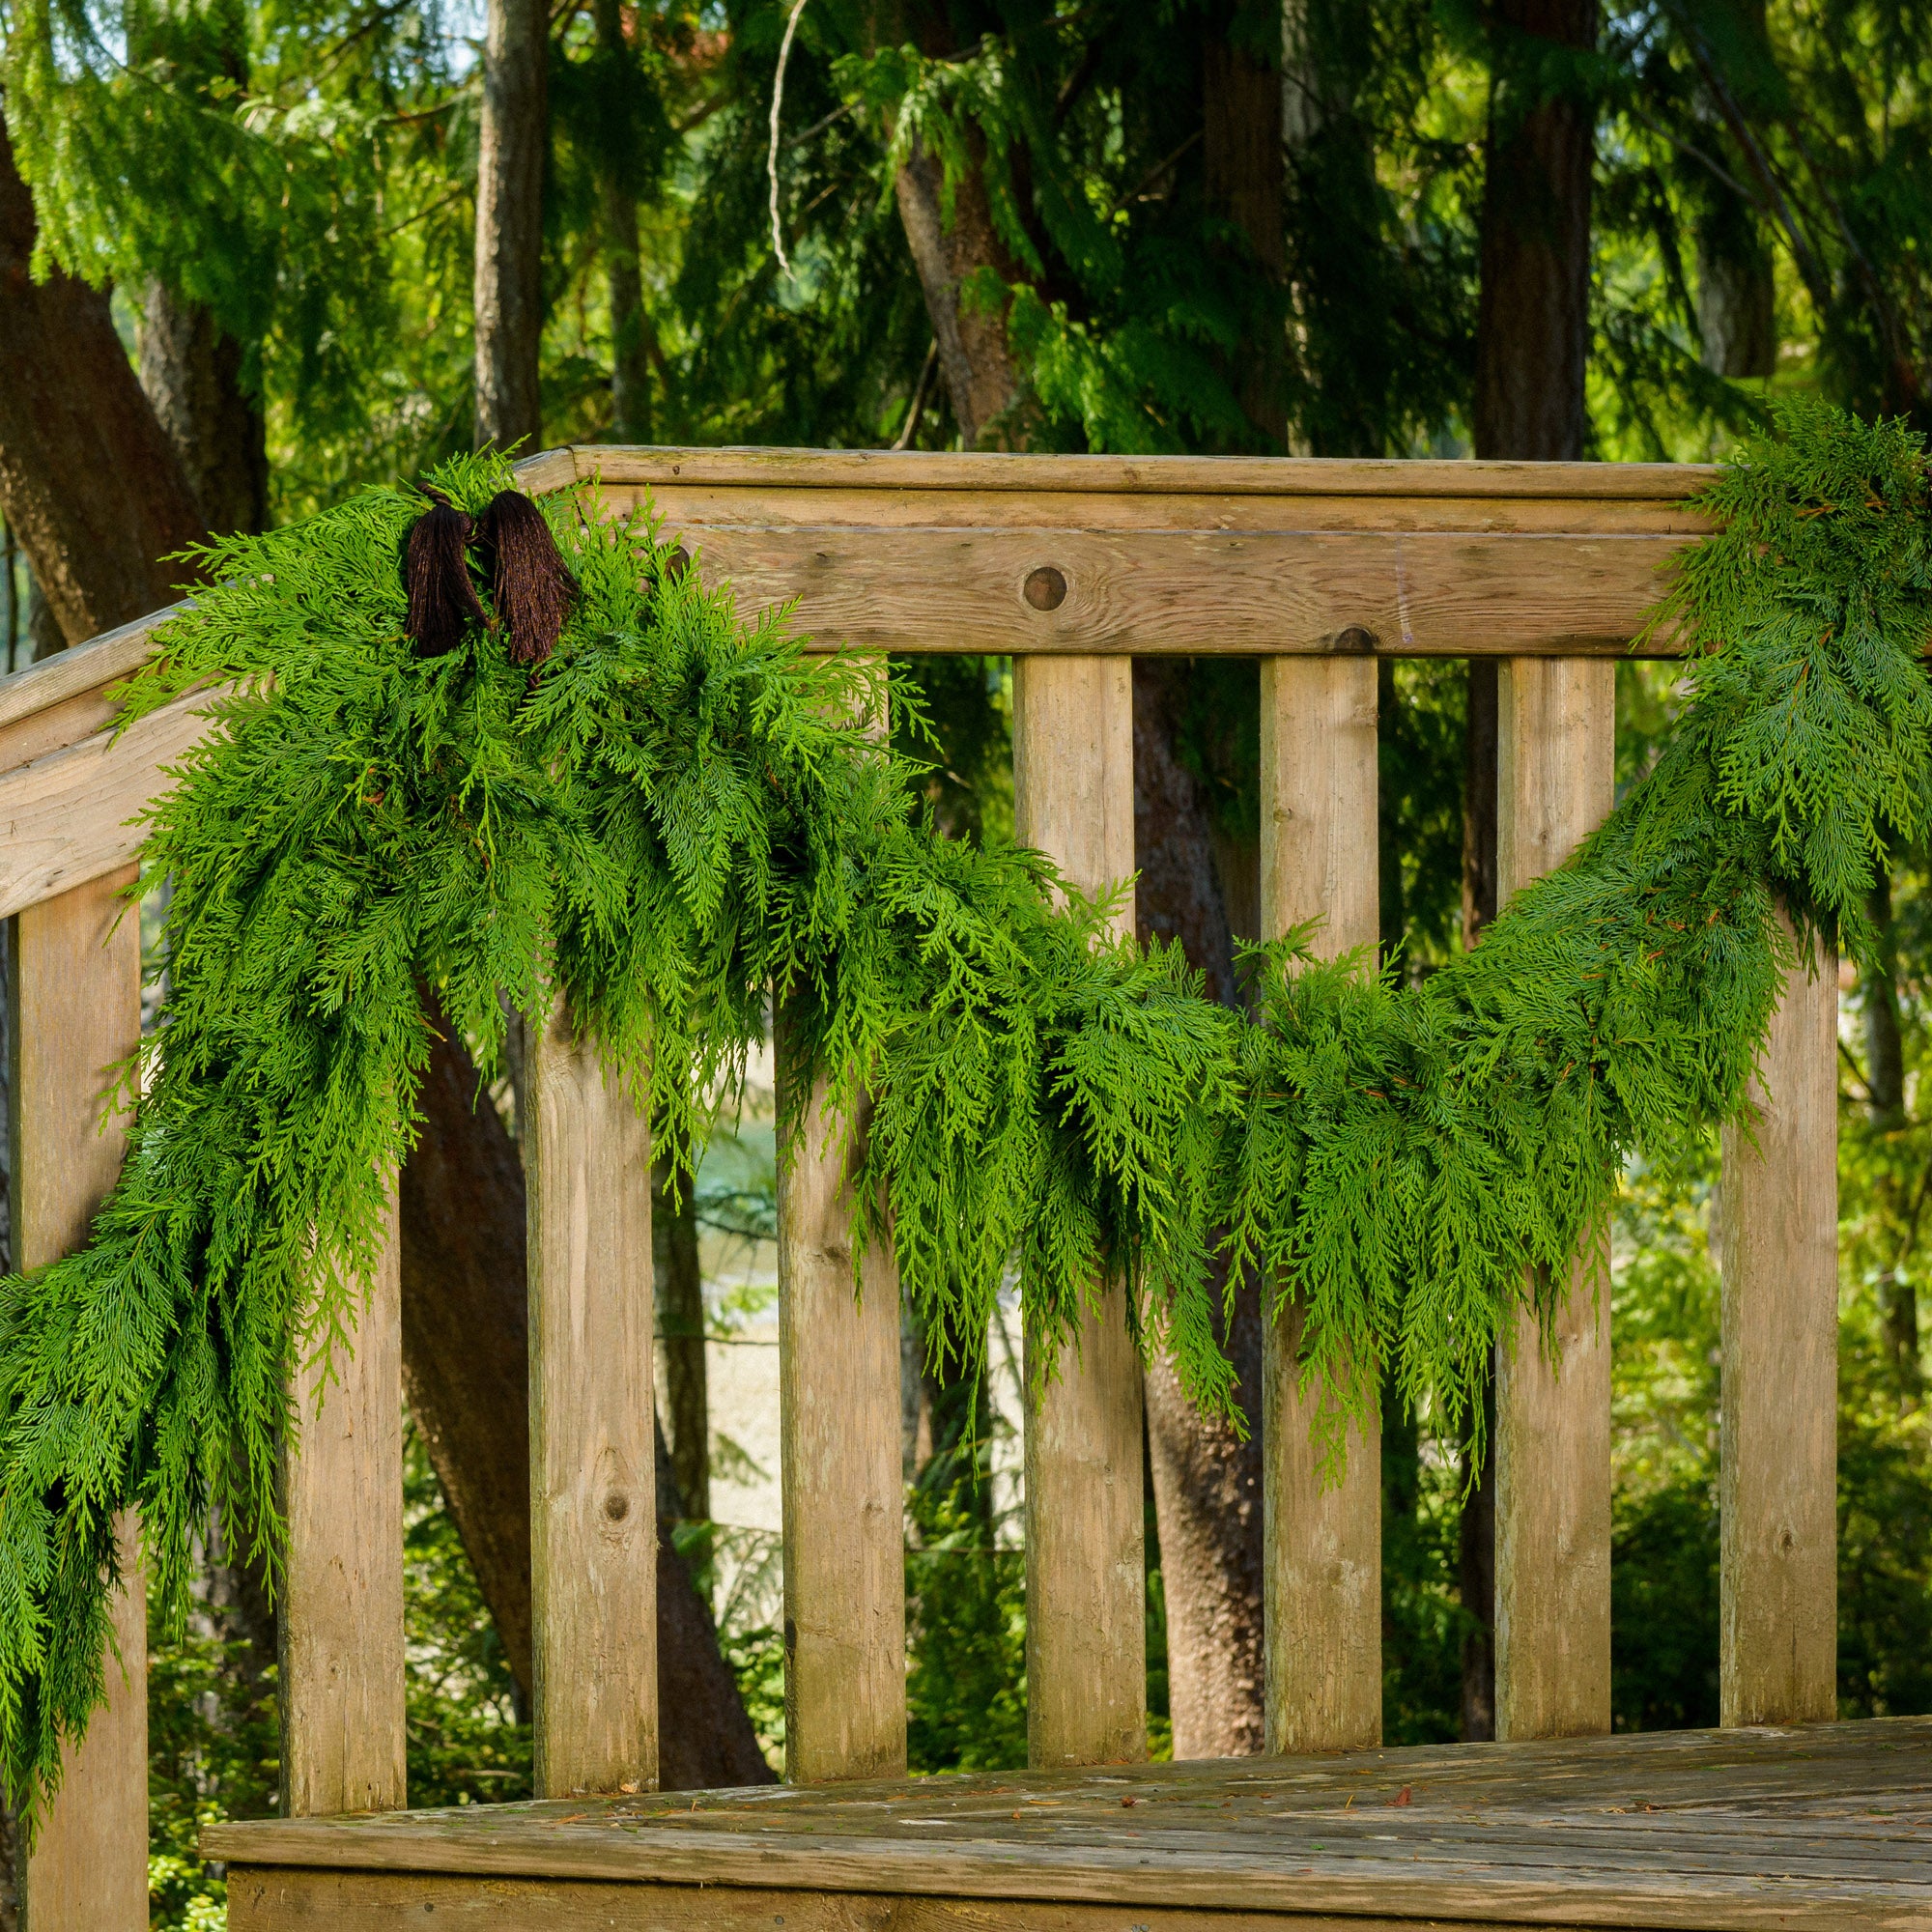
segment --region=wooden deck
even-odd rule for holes
[[[1932,1719],[1675,1733],[1552,1744],[1434,1747],[1349,1754],[629,1797],[220,1826],[204,1833],[204,1854],[230,1861],[230,1931],[590,1932],[1232,1932],[1242,1926],[1378,1932],[1419,1923],[1462,1927],[1794,1928],[1794,1932],[1932,1927]]]

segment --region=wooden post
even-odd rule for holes
[[[298,1443],[283,1466],[288,1550],[279,1622],[283,1735],[283,1809],[289,1817],[400,1808],[406,1802],[406,1716],[403,1576],[400,1248],[393,1200],[387,1239],[359,1309],[351,1353],[337,1350],[332,1379],[312,1360],[297,1376]]]
[[[801,1143],[781,1157],[780,1173],[780,1343],[787,1782],[810,1783],[903,1774],[906,1762],[904,1498],[900,1445],[899,1293],[895,1258],[877,1249],[867,1252],[856,1295],[851,1238],[851,1208],[837,1122],[825,1112],[822,1087],[811,1095]]]
[[[1610,1729],[1610,1312],[1606,1229],[1575,1258],[1555,1325],[1555,1359],[1546,1350],[1534,1318],[1521,1314],[1512,1340],[1498,1350],[1496,1412],[1496,1737],[1509,1740],[1598,1734]],[[1498,899],[1558,867],[1610,810],[1614,792],[1614,665],[1596,659],[1515,659],[1499,666]]]
[[[1837,960],[1828,952],[1789,975],[1755,1085],[1755,1139],[1736,1126],[1723,1130],[1721,1194],[1720,1722],[1733,1725],[1826,1720],[1836,1716],[1836,1434],[1837,1238],[1836,1119]]]
[[[1025,1367],[1024,1450],[1029,1760],[1035,1768],[1137,1760],[1146,1756],[1145,1557],[1140,1363],[1126,1326],[1123,1288],[1115,1283],[1084,1321],[1076,1347],[1063,1350],[1054,1380],[1038,1387],[1031,1353]],[[1071,885],[1090,891],[1128,879],[1134,870],[1131,661],[1125,658],[1028,658],[1015,660],[1013,700],[1016,834],[1056,860]],[[1134,930],[1131,895],[1117,917],[1122,931]]]
[[[1377,1428],[1350,1430],[1340,1482],[1324,1485],[1312,1437],[1320,1392],[1299,1387],[1300,1313],[1292,1308],[1264,1330],[1264,1388],[1265,1747],[1278,1752],[1371,1747],[1381,1739],[1380,1441]],[[1370,658],[1270,658],[1262,667],[1261,833],[1262,931],[1271,939],[1315,917],[1325,921],[1313,944],[1327,958],[1376,944],[1378,931],[1377,666]]]
[[[535,1785],[540,1797],[657,1786],[658,1719],[653,1344],[650,1129],[618,1076],[606,1070],[595,1039],[580,1036],[560,997],[533,1053],[528,1146],[530,1423]]]
[[[14,1265],[38,1268],[83,1243],[94,1211],[117,1176],[125,1146],[125,1119],[101,1120],[111,1067],[136,1049],[140,1027],[140,953],[138,910],[120,895],[134,875],[129,867],[21,910],[14,923],[11,955],[11,1189]],[[148,1924],[146,1640],[144,1577],[135,1518],[128,1511],[116,1524],[123,1582],[109,1612],[120,1658],[106,1660],[107,1702],[94,1717],[83,1745],[64,1750],[63,1785],[43,1823],[24,1876],[28,1932],[135,1932]]]

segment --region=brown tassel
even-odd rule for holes
[[[466,552],[474,526],[472,519],[440,492],[427,487],[423,491],[432,504],[410,528],[406,555],[406,580],[409,602],[405,629],[422,656],[438,656],[455,649],[462,640],[466,620],[472,619],[487,626],[489,621],[469,575]]]
[[[510,660],[520,664],[536,664],[548,658],[560,634],[578,590],[541,511],[526,495],[510,489],[496,496],[479,521],[478,539],[493,557],[493,594],[498,620],[508,629]]]

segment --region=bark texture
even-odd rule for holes
[[[1204,185],[1208,208],[1240,234],[1255,270],[1278,290],[1286,266],[1283,76],[1246,48],[1213,37],[1204,44]],[[1287,440],[1286,338],[1279,325],[1261,339],[1242,345],[1236,389],[1249,421],[1272,453],[1282,450]]]
[[[1597,0],[1499,0],[1492,18],[1492,72],[1481,225],[1474,427],[1476,456],[1573,461],[1582,455],[1586,439],[1584,374],[1589,343],[1590,231],[1594,121],[1592,103],[1576,92],[1543,92],[1549,48],[1581,50],[1595,46]]]
[[[1259,1286],[1247,1280],[1236,1291],[1234,1320],[1224,1340],[1239,1377],[1238,1401],[1254,1428],[1245,1443],[1223,1419],[1204,1415],[1189,1402],[1168,1358],[1158,1356],[1145,1373],[1146,1413],[1168,1632],[1170,1702],[1176,1758],[1247,1754],[1264,1748],[1262,1369],[1263,1338]],[[1137,936],[1179,942],[1191,962],[1207,974],[1209,993],[1230,1006],[1236,1000],[1230,924],[1200,781],[1178,756],[1174,734],[1187,668],[1171,660],[1141,659],[1134,665],[1134,755]]]
[[[937,348],[939,366],[965,448],[1020,446],[1023,429],[1012,418],[1020,400],[1020,378],[1006,337],[1006,300],[987,307],[969,284],[982,270],[1006,283],[1014,272],[996,232],[981,171],[976,164],[956,185],[951,225],[945,221],[942,168],[939,160],[917,140],[895,181],[895,196],[908,244],[923,292]],[[976,156],[980,137],[972,136]]]
[[[1594,121],[1592,103],[1575,88],[1549,87],[1548,74],[1562,71],[1561,52],[1593,48],[1598,29],[1597,0],[1499,0],[1491,20],[1492,71],[1481,225],[1474,438],[1477,457],[1576,461],[1584,455],[1587,435],[1584,380],[1589,344],[1590,238]],[[1496,671],[1493,660],[1470,663],[1464,838],[1464,939],[1472,945],[1496,909]],[[1477,1622],[1463,1647],[1463,1735],[1466,1740],[1493,1737],[1494,1488],[1492,1457],[1486,1454],[1481,1482],[1463,1509],[1459,1554],[1463,1605]],[[1484,1396],[1492,1420],[1493,1388]]]
[[[254,532],[267,526],[269,473],[265,418],[258,399],[248,394],[242,384],[243,346],[220,328],[210,310],[183,299],[157,282],[150,284],[137,337],[140,384],[180,460],[202,521],[213,533]]]
[[[67,642],[80,641],[170,603],[187,571],[160,560],[206,534],[178,456],[144,396],[112,320],[107,295],[57,270],[40,284],[29,273],[38,226],[30,194],[15,168],[4,123],[0,121],[0,511],[31,560],[35,578]]]
[[[1776,357],[1774,261],[1762,215],[1748,195],[1714,174],[1705,185],[1706,204],[1696,222],[1697,316],[1705,364],[1715,372],[1734,380],[1768,380],[1775,372]],[[1729,33],[1742,43],[1766,43],[1765,0],[1728,0]],[[1724,115],[1722,102],[1707,102],[1714,143]],[[1753,178],[1750,158],[1739,156],[1733,172],[1741,183]]]
[[[639,249],[638,200],[615,167],[610,167],[600,185],[611,334],[611,437],[619,443],[646,443],[651,440],[650,372]],[[627,53],[619,0],[596,0],[595,20],[600,50],[610,60],[623,60]]]
[[[657,1324],[665,1384],[664,1409],[669,1420],[669,1449],[685,1519],[709,1521],[708,1385],[703,1295],[693,1179],[684,1178],[675,1207],[670,1200],[668,1161],[660,1158],[655,1172],[652,1225]]]
[[[519,1685],[527,1696],[531,1668],[527,1295],[525,1186],[520,1158],[461,1044],[446,1032],[433,1053],[420,1100],[424,1122],[420,1144],[404,1168],[401,1192],[404,1373],[407,1395]],[[658,1435],[660,1776],[666,1790],[763,1782],[772,1778],[719,1647],[711,1616],[669,1535],[684,1507],[661,1431]]]
[[[476,443],[536,447],[541,432],[539,363],[542,322],[541,254],[543,182],[548,136],[547,102],[548,12],[542,0],[489,0],[483,66],[474,272]]]

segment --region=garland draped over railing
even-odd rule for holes
[[[1475,950],[1415,986],[1309,955],[1307,931],[1247,952],[1251,1012],[1212,1004],[1176,950],[1122,942],[1039,854],[938,838],[912,805],[911,768],[867,732],[886,694],[881,672],[806,655],[775,612],[743,621],[635,517],[616,523],[581,488],[540,505],[573,582],[528,576],[529,619],[501,575],[529,520],[499,511],[507,466],[483,456],[439,469],[421,568],[459,571],[466,614],[421,648],[403,562],[425,495],[376,489],[303,524],[210,548],[206,588],[160,633],[161,658],[129,686],[124,721],[208,685],[214,728],[151,811],[144,874],[170,878],[165,1023],[142,1049],[131,1149],[85,1250],[0,1288],[0,1767],[13,1802],[31,1813],[101,1694],[115,1510],[138,1506],[158,1602],[177,1620],[187,1606],[199,1526],[216,1502],[279,1549],[275,1481],[303,1352],[349,1346],[433,1039],[424,989],[490,1068],[503,1042],[504,998],[534,1026],[560,996],[649,1110],[660,1144],[690,1153],[702,1095],[730,1094],[774,1006],[784,1014],[781,1132],[796,1135],[815,1078],[847,1123],[870,1096],[855,1188],[861,1239],[889,1242],[928,1331],[975,1337],[1015,1255],[1029,1332],[1048,1360],[1106,1276],[1125,1277],[1141,1341],[1165,1340],[1197,1402],[1233,1406],[1216,1285],[1248,1266],[1304,1310],[1302,1355],[1331,1430],[1375,1408],[1384,1378],[1453,1424],[1525,1299],[1543,1321],[1632,1151],[1662,1157],[1741,1112],[1783,971],[1817,969],[1813,942],[1866,948],[1865,896],[1888,842],[1920,837],[1932,813],[1932,700],[1923,668],[1932,569],[1925,456],[1916,436],[1797,406],[1701,494],[1719,532],[1685,556],[1657,611],[1688,649],[1686,706],[1656,767],[1564,867],[1516,895]]]

